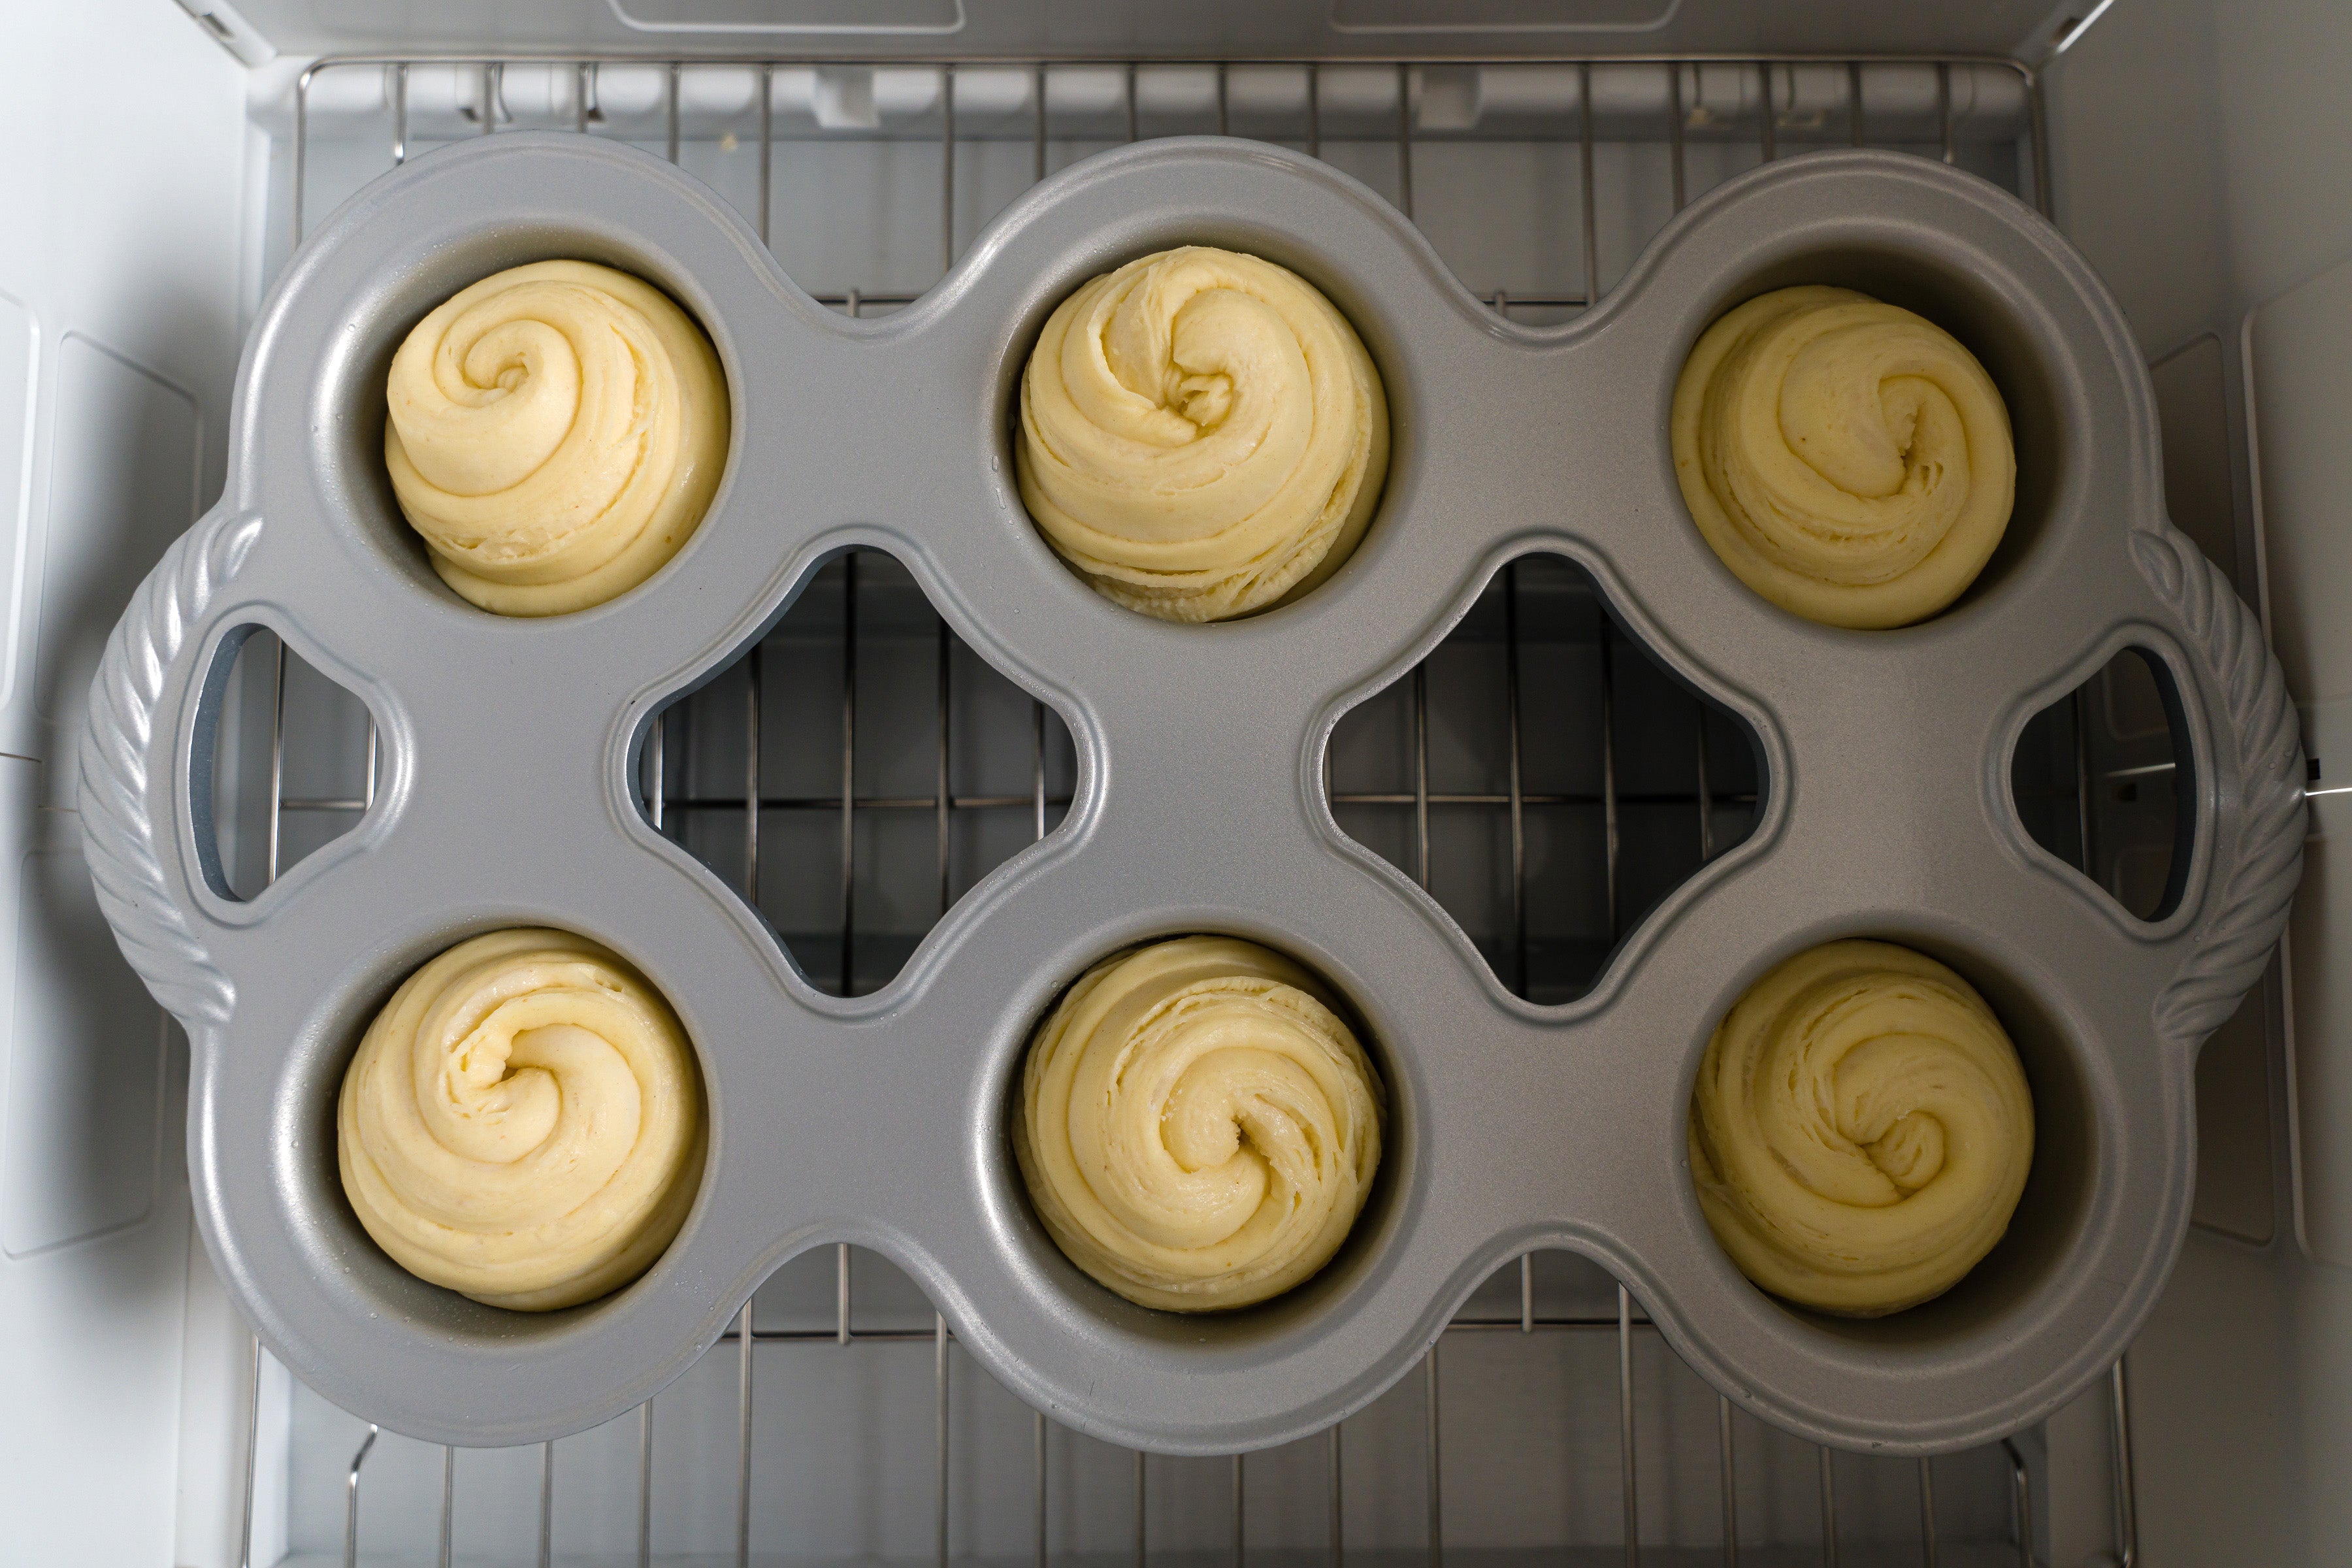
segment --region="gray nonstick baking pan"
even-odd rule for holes
[[[141,587],[108,647],[79,756],[79,797],[101,901],[132,964],[193,1038],[189,1162],[201,1234],[241,1310],[299,1377],[354,1414],[425,1439],[493,1446],[557,1436],[624,1413],[686,1369],[784,1258],[834,1240],[877,1248],[919,1281],[982,1364],[1054,1418],[1111,1442],[1174,1454],[1247,1449],[1298,1437],[1365,1405],[1412,1364],[1477,1281],[1530,1247],[1578,1250],[1623,1279],[1690,1365],[1758,1416],[1813,1440],[1906,1454],[1971,1446],[2041,1418],[2114,1361],[2158,1295],[2189,1218],[2196,1051],[2263,968],[2301,868],[2304,766],[2294,713],[2253,617],[2165,516],[2151,391],[2120,311],[2054,229],[1990,186],[1919,158],[1854,151],[1786,160],[1729,182],[1669,225],[1612,294],[1564,328],[1516,327],[1473,300],[1405,219],[1364,187],[1307,157],[1238,140],[1165,140],[1088,159],[1030,191],[919,303],[886,320],[847,321],[812,301],[712,192],[647,155],[580,137],[515,134],[431,153],[368,186],[295,256],[251,333],[239,376],[226,494]],[[1502,563],[1537,550],[1571,556],[1598,580],[1624,628],[1760,738],[1759,826],[1633,930],[1585,999],[1545,1008],[1509,996],[1435,901],[1334,826],[1320,765],[1335,721],[1433,648]],[[828,557],[856,546],[901,558],[964,641],[1063,716],[1079,759],[1067,823],[964,898],[882,992],[845,1001],[814,990],[754,909],[647,821],[634,781],[652,717],[761,636]],[[1191,241],[1260,253],[1318,284],[1357,325],[1386,379],[1396,443],[1381,512],[1353,561],[1299,604],[1237,624],[1172,626],[1108,604],[1055,558],[1015,497],[1007,433],[1023,357],[1048,310],[1082,280],[1142,253]],[[1115,1299],[1062,1258],[1026,1205],[1007,1132],[1025,1040],[1065,984],[1123,943],[1197,930],[1243,934],[1312,964],[1358,1009],[1391,1097],[1391,1149],[1355,1235],[1322,1275],[1271,1304],[1213,1319],[1156,1313]],[[648,1275],[603,1301],[546,1316],[490,1310],[404,1275],[367,1240],[339,1189],[332,1106],[359,1034],[402,976],[463,937],[520,923],[563,926],[616,948],[666,992],[697,1044],[710,1098],[710,1155],[690,1221]],[[1833,1321],[1768,1299],[1733,1269],[1701,1218],[1685,1158],[1686,1099],[1714,1023],[1753,978],[1795,950],[1846,934],[1903,942],[1949,963],[1983,991],[2016,1040],[2036,1097],[2036,1164],[2006,1239],[1948,1296],[1878,1321]],[[497,618],[446,591],[394,505],[380,458],[387,363],[409,327],[449,293],[499,268],[557,256],[607,261],[665,287],[709,330],[734,395],[729,472],[699,532],[656,578],[613,603],[550,621]],[[1743,588],[1686,519],[1667,449],[1670,393],[1696,336],[1740,300],[1798,281],[1846,284],[1923,312],[1970,345],[2002,389],[2017,432],[2018,505],[2000,552],[1956,606],[1909,630],[1853,633],[1796,621]],[[2020,729],[2127,646],[2167,672],[2189,764],[2170,912],[2142,922],[2028,838],[2007,784]],[[377,804],[361,824],[247,902],[227,893],[207,826],[218,700],[239,637],[259,626],[364,700],[386,744]]]

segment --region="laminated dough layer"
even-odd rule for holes
[[[1379,498],[1389,458],[1389,416],[1380,375],[1353,328],[1318,290],[1288,269],[1248,255],[1193,246],[1145,257],[1085,284],[1053,311],[1024,368],[1015,460],[1022,500],[1054,548],[1112,601],[1166,620],[1202,623],[1247,615],[1304,594],[1336,572],[1360,542]]]
[[[1693,348],[1677,382],[1669,424],[1677,479],[1690,514],[1711,548],[1745,584],[1769,602],[1807,619],[1845,627],[1881,628],[1908,625],[1943,610],[1974,581],[2005,532],[2014,501],[2015,468],[2010,420],[2000,393],[1975,357],[1948,332],[1916,314],[1843,288],[1789,287],[1746,302],[1714,323]]]
[[[704,1093],[695,1053],[667,1003],[625,961],[594,942],[554,930],[516,928],[466,941],[426,963],[401,985],[368,1028],[344,1079],[338,1109],[338,1145],[343,1187],[369,1236],[408,1272],[494,1307],[541,1311],[592,1300],[629,1283],[654,1263],[677,1234],[698,1191],[705,1148]]]
[[[1694,1089],[1688,1121],[1688,1154],[1701,1207],[1717,1239],[1742,1272],[1766,1290],[1796,1303],[1843,1315],[1874,1318],[1926,1301],[1953,1286],[2002,1237],[2026,1182],[2033,1153],[2033,1110],[2025,1077],[2010,1038],[1979,995],[1947,966],[1906,948],[1874,941],[1837,941],[1787,959],[1751,986],[1715,1030]]]
[[[395,355],[387,383],[386,465],[402,511],[426,542],[434,568],[457,594],[484,609],[516,616],[562,614],[603,603],[642,583],[672,557],[698,527],[720,479],[730,439],[730,403],[724,376],[708,337],[666,294],[635,278],[602,265],[561,259],[519,267],[483,279],[445,301],[413,330]]]
[[[1194,935],[1129,950],[1097,965],[1076,984],[1034,1037],[1026,1063],[1014,1146],[1036,1213],[1063,1251],[1097,1282],[1143,1306],[1186,1311],[1234,1309],[1277,1295],[1315,1274],[1339,1248],[1364,1204],[1381,1154],[1383,1087],[1365,1052],[1318,980],[1278,953],[1237,939]]]

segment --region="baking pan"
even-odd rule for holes
[[[424,1439],[489,1446],[555,1437],[625,1412],[692,1363],[783,1258],[836,1240],[877,1249],[918,1280],[987,1370],[1055,1420],[1114,1443],[1175,1454],[1249,1449],[1301,1436],[1365,1405],[1416,1362],[1476,1282],[1529,1247],[1580,1251],[1623,1279],[1692,1367],[1756,1415],[1810,1439],[1902,1454],[1971,1446],[2041,1418],[2114,1361],[2158,1296],[2189,1214],[2196,1049],[2262,971],[2300,870],[2304,769],[2294,716],[2253,617],[2166,516],[2150,385],[2119,310],[2056,231],[1994,187],[1921,159],[1857,150],[1789,159],[1728,182],[1673,221],[1609,297],[1563,328],[1518,327],[1473,300],[1405,218],[1360,184],[1303,155],[1223,138],[1151,142],[1072,165],[1011,205],[937,288],[893,317],[847,321],[804,296],[719,197],[653,157],[580,136],[515,134],[425,154],[362,191],[294,257],[255,326],[240,368],[226,492],[133,597],[97,677],[79,785],[94,878],[128,957],[193,1039],[189,1158],[199,1228],[237,1305],[294,1373],[352,1413]],[[1501,565],[1530,551],[1563,553],[1593,574],[1622,629],[1755,731],[1764,783],[1756,831],[1647,915],[1576,1004],[1540,1007],[1510,996],[1435,901],[1336,827],[1320,780],[1332,725],[1433,647]],[[811,986],[756,910],[647,822],[635,781],[652,718],[771,627],[825,560],[855,547],[897,555],[974,650],[1062,715],[1079,759],[1067,822],[962,899],[883,991],[840,1000]],[[1255,251],[1316,282],[1356,324],[1385,377],[1396,438],[1381,512],[1348,566],[1300,603],[1238,624],[1172,626],[1107,603],[1055,559],[1013,493],[1009,427],[1022,360],[1048,310],[1094,273],[1180,242]],[[402,976],[465,936],[520,923],[560,925],[611,945],[666,991],[698,1047],[710,1101],[710,1152],[691,1219],[651,1272],[604,1301],[545,1316],[488,1309],[402,1273],[361,1232],[336,1178],[333,1099],[360,1033]],[[1278,1301],[1206,1319],[1143,1310],[1095,1286],[1056,1252],[1024,1197],[1007,1131],[1025,1040],[1064,984],[1124,943],[1203,930],[1264,941],[1319,970],[1358,1011],[1391,1094],[1390,1145],[1373,1197],[1334,1263]],[[2006,1239],[1946,1297],[1875,1322],[1822,1318],[1770,1300],[1734,1271],[1701,1218],[1685,1158],[1686,1100],[1713,1024],[1752,979],[1792,951],[1847,934],[1896,940],[1952,963],[1985,994],[2013,1035],[2036,1096],[2035,1169]],[[695,539],[648,584],[593,610],[542,621],[484,615],[442,587],[392,500],[380,456],[389,356],[432,305],[499,268],[558,256],[609,262],[665,287],[710,331],[734,395],[729,473]],[[1846,284],[1925,313],[1970,346],[2002,389],[2017,433],[2018,504],[2000,551],[1953,608],[1908,630],[1853,633],[1793,620],[1743,588],[1685,515],[1667,448],[1671,389],[1696,334],[1734,303],[1797,281]],[[2175,696],[2184,840],[2170,912],[2144,922],[2027,837],[2010,795],[2011,756],[2025,721],[2129,646],[2150,653]],[[248,902],[230,896],[211,847],[209,784],[220,694],[239,637],[263,626],[364,701],[383,736],[382,786],[365,818]]]

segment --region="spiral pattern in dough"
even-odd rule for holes
[[[494,1307],[541,1311],[591,1300],[623,1287],[648,1268],[676,1236],[698,1192],[705,1148],[702,1084],[694,1052],[667,1003],[622,959],[589,940],[549,929],[512,929],[478,937],[445,952],[404,982],[370,1026],[343,1080],[337,1117],[343,1189],[371,1237],[408,1272]]]
[[[561,259],[519,267],[483,279],[446,300],[413,330],[394,357],[387,384],[386,464],[401,510],[427,543],[435,569],[457,594],[484,609],[512,616],[552,616],[600,605],[644,581],[672,557],[697,528],[720,479],[730,437],[730,403],[724,377],[708,337],[666,294],[635,278],[601,265]]]
[[[1239,1308],[1280,1294],[1316,1273],[1341,1245],[1367,1197],[1381,1155],[1384,1091],[1371,1063],[1317,979],[1265,947],[1230,938],[1194,935],[1129,950],[1096,965],[1075,984],[1034,1038],[1025,1067],[1015,1154],[1037,1212],[1063,1252],[1102,1285],[1143,1306],[1192,1312]]]
[[[2011,512],[2016,472],[2008,410],[1979,362],[1948,332],[1912,312],[1843,288],[1793,287],[1762,296],[1738,307],[1708,328],[1686,361],[1675,393],[1670,433],[1678,481],[1691,516],[1716,553],[1756,593],[1793,614],[1836,626],[1879,628],[1909,625],[1945,608],[1972,583],[2000,540]]]
[[[1053,311],[1024,372],[1016,468],[1023,501],[1054,548],[1114,602],[1165,620],[1202,623],[1248,615],[1304,593],[1336,571],[1360,542],[1379,498],[1390,453],[1387,406],[1379,374],[1352,327],[1318,289],[1287,269],[1251,256],[1193,246],[1143,258],[1086,283]]]
[[[1702,1209],[1719,1242],[1748,1278],[1778,1297],[1843,1316],[1876,1317],[1927,1301],[1957,1283],[2003,1236],[2032,1163],[2033,1115],[2029,1088],[2011,1040],[1978,994],[1948,967],[1906,948],[1874,941],[1837,941],[1789,958],[1753,984],[1716,1029],[1694,1090],[1688,1123],[1689,1157]]]

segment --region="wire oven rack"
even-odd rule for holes
[[[911,594],[912,581],[887,556],[852,554],[828,565],[792,613],[731,669],[657,720],[640,785],[654,826],[678,838],[770,915],[814,983],[841,994],[885,983],[929,921],[1021,843],[1043,837],[1067,807],[1069,742],[1057,718],[963,647],[920,604],[910,617],[891,608]],[[1688,812],[1689,871],[1746,833],[1754,782],[1726,760],[1727,716],[1696,715],[1689,788],[1639,795],[1618,789],[1620,738],[1656,722],[1654,702],[1627,712],[1617,670],[1648,657],[1591,613],[1598,789],[1530,788],[1525,763],[1521,668],[1532,614],[1522,576],[1542,573],[1541,561],[1508,568],[1482,596],[1479,608],[1406,682],[1358,710],[1335,738],[1326,784],[1341,821],[1437,893],[1478,942],[1504,983],[1538,1000],[1559,1000],[1588,984],[1616,937],[1640,917],[1641,896],[1621,910],[1621,816],[1637,805]],[[1648,72],[1660,113],[1640,140],[1663,142],[1663,157],[1628,166],[1657,176],[1678,210],[1693,192],[1687,145],[1744,140],[1748,152],[1769,162],[1789,143],[1871,141],[1865,79],[1932,73],[1932,108],[1899,143],[1947,162],[1968,161],[2048,208],[2048,159],[2038,81],[2009,60],[1687,57],[1496,62],[1573,76],[1573,107],[1550,134],[1574,148],[1576,287],[1495,288],[1486,297],[1495,310],[1559,320],[1594,298],[1602,267],[1602,214],[1596,208],[1596,73]],[[1187,71],[1213,84],[1184,130],[1237,128],[1232,85],[1243,72],[1287,72],[1304,87],[1285,133],[1313,155],[1326,156],[1327,81],[1346,76],[1359,101],[1367,75],[1391,80],[1392,163],[1385,187],[1412,216],[1417,140],[1427,141],[1433,74],[1478,67],[1431,58],[1344,61],[887,61],[891,70],[936,75],[936,108],[921,133],[937,139],[943,271],[972,215],[959,212],[958,151],[1023,137],[1001,112],[959,128],[957,78],[961,72],[1026,73],[1031,180],[1045,178],[1055,146],[1147,133],[1145,82]],[[411,138],[411,81],[427,72],[454,77],[472,93],[456,95],[463,133],[489,134],[519,121],[506,98],[509,69],[569,77],[570,127],[582,133],[612,132],[598,90],[605,70],[659,73],[658,140],[641,116],[632,138],[661,146],[674,163],[686,145],[688,88],[698,71],[756,72],[757,228],[767,241],[774,222],[776,79],[813,62],[739,58],[352,56],[320,60],[295,83],[289,183],[283,191],[288,239],[299,244],[314,145],[313,100],[319,83],[373,72],[390,116],[390,161],[397,164],[425,139]],[[321,683],[267,635],[253,638],[247,658],[247,706],[268,712],[266,836],[257,847],[260,879],[355,823],[374,802],[377,738],[358,703],[299,700],[301,682]],[[1488,1282],[1426,1356],[1418,1377],[1427,1562],[1443,1563],[1447,1516],[1440,1438],[1441,1352],[1466,1336],[1570,1334],[1614,1338],[1621,1539],[1606,1550],[1636,1565],[1643,1552],[1635,1348],[1651,1331],[1622,1285],[1613,1286],[1613,1313],[1588,1291],[1564,1310],[1538,1310],[1539,1259],[1517,1260],[1517,1311],[1504,1274]],[[894,1319],[887,1327],[852,1321],[853,1248],[841,1245],[833,1258],[832,1321],[755,1322],[753,1303],[720,1339],[733,1347],[736,1414],[733,1560],[751,1561],[755,1347],[927,1342],[932,1348],[934,1561],[945,1568],[951,1552],[950,1373],[953,1336],[936,1312],[926,1328]],[[1535,815],[1563,809],[1598,819],[1599,937],[1563,964],[1530,958],[1529,825]],[[1484,759],[1484,784],[1433,789],[1432,670],[1465,641],[1500,641],[1500,754]],[[882,902],[930,904],[911,931],[874,932],[861,923],[861,889],[873,903],[874,824],[887,820],[935,839],[924,893],[885,889]],[[774,788],[779,689],[819,703],[838,700],[838,784]],[[1433,846],[1449,815],[1496,826],[1484,842],[1507,861],[1486,905],[1474,910],[1433,881]],[[1954,107],[1954,77],[2015,79],[2024,121],[2007,148],[1964,147]],[[859,747],[880,708],[903,735],[929,731],[934,745],[927,788],[859,787],[873,769]],[[2032,1568],[2032,1485],[2024,1452],[2002,1442],[1994,1469],[2006,1488],[2007,1542],[1975,1561],[2012,1561]],[[2126,1563],[2137,1554],[2125,1363],[2114,1367],[2108,1387],[2117,1544]],[[1108,130],[1055,137],[1049,83],[1106,73],[1118,85]],[[1741,1561],[1738,1471],[1733,1406],[1716,1396],[1718,1548],[1727,1565]],[[651,1402],[636,1416],[635,1541],[604,1543],[654,1562],[655,1440]],[[1915,1544],[1866,1543],[1890,1562],[1913,1554],[1932,1567],[1953,1547],[1938,1533],[1935,1469],[1917,1464],[1918,1528]],[[241,1561],[250,1563],[254,1539],[263,1352],[257,1340],[247,1390]],[[341,1561],[359,1561],[362,1482],[381,1435],[369,1426],[341,1477]],[[1347,1552],[1341,1426],[1317,1439],[1327,1446],[1328,1561],[1339,1565]],[[1034,1563],[1048,1563],[1048,1420],[1033,1413]],[[1818,1450],[1820,1559],[1833,1568],[1841,1559],[1837,1468]],[[2074,749],[2077,853],[2091,840],[2089,774],[2081,710],[2057,739]],[[860,672],[861,605],[892,624],[898,673]],[[555,1444],[540,1452],[537,1561],[554,1559]],[[849,286],[818,298],[854,315],[910,303],[921,290]],[[436,1560],[451,1562],[458,1454],[440,1452]],[[1247,1467],[1231,1458],[1231,1562],[1244,1562]],[[345,787],[289,792],[289,759],[323,758]],[[1134,1563],[1146,1568],[1148,1470],[1133,1455]],[[763,818],[803,875],[761,881]],[[1388,139],[1368,134],[1354,101],[1346,147],[1353,173]],[[1750,123],[1708,111],[1728,75]],[[811,896],[831,900],[830,931],[803,906]],[[1405,771],[1404,787],[1362,757],[1385,758]],[[926,684],[906,647],[929,646]]]

